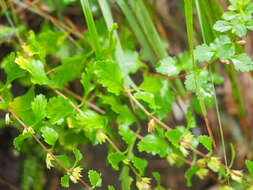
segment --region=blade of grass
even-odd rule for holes
[[[204,43],[208,44],[214,41],[216,34],[212,28],[213,25],[221,14],[221,10],[218,3],[214,0],[205,3],[205,4],[200,0],[195,0],[198,15],[202,33]],[[228,167],[228,163],[227,158],[226,149],[224,137],[223,130],[221,122],[220,110],[219,109],[216,93],[214,93],[215,106],[219,128],[219,130],[221,138],[223,154],[226,167]],[[213,91],[215,92],[214,79],[212,70],[208,66],[208,71],[210,75],[211,78]],[[207,9],[212,10],[212,7],[218,7],[216,11],[215,12],[207,11],[205,10]],[[215,15],[213,17],[209,17],[212,16],[209,14],[211,14]],[[229,185],[229,179],[227,182],[228,182]]]
[[[192,70],[194,77],[196,88],[196,93],[199,100],[199,101],[203,115],[207,130],[209,135],[212,140],[212,143],[215,149],[216,149],[216,145],[214,137],[211,129],[209,125],[209,122],[207,116],[207,112],[206,108],[202,95],[200,95],[200,86],[199,82],[196,77],[196,71],[197,67],[194,56],[194,52],[193,35],[193,1],[191,0],[184,0],[185,6],[185,12],[186,24],[188,40],[188,43],[190,51],[192,63]]]
[[[136,18],[130,9],[127,3],[123,0],[117,0],[116,2],[122,11],[126,18],[130,26],[131,27],[144,50],[146,55],[153,64],[155,63],[155,57],[147,41],[147,39],[143,31],[139,25],[136,19]]]
[[[120,41],[118,35],[116,31],[114,31],[114,34],[113,34],[116,39],[116,47],[115,56],[118,64],[120,68],[123,75],[123,77],[125,80],[126,85],[129,86],[133,87],[135,90],[139,91],[137,87],[133,81],[131,79],[127,73],[125,73],[125,69],[127,66],[126,64],[124,52],[120,43]],[[107,0],[98,0],[101,10],[107,26],[108,31],[109,31],[113,28],[114,24],[114,23],[111,11],[108,3]]]
[[[136,16],[139,23],[141,25],[144,32],[151,47],[159,59],[162,59],[168,56],[167,51],[154,25],[154,23],[151,18],[146,7],[142,0],[129,0],[129,3]]]
[[[89,1],[87,0],[80,0],[84,14],[86,19],[86,23],[87,23],[90,36],[92,39],[95,52],[98,57],[102,52],[102,48],[101,48],[98,35],[94,20],[92,14],[92,12],[90,8]]]
[[[159,60],[167,57],[168,53],[156,29],[153,21],[152,20],[146,7],[142,0],[130,0],[128,1],[133,11],[136,16],[138,22],[144,32],[145,35],[148,43],[151,48],[153,49],[154,53]],[[184,99],[187,96],[184,87],[182,83],[179,79],[174,80],[172,83],[180,96]]]
[[[203,38],[205,43],[209,43],[213,41],[216,36],[217,38],[218,34],[213,30],[213,26],[218,19],[220,18],[222,14],[222,10],[220,5],[218,4],[217,0],[212,0],[205,2],[204,2],[200,0],[195,0],[197,8],[199,6],[198,12],[201,26],[204,25],[201,28],[203,34]],[[249,138],[248,128],[247,123],[245,118],[246,116],[243,99],[241,94],[240,87],[236,73],[233,69],[233,68],[226,65],[225,68],[228,74],[232,84],[232,93],[235,100],[237,104],[238,117],[239,117],[243,132],[246,137]],[[206,31],[208,26],[209,28],[208,30],[214,31],[212,33],[213,37],[214,38],[210,39],[210,33],[204,32],[205,29]],[[204,17],[201,17],[200,14],[204,14]],[[211,74],[211,69],[210,72]]]

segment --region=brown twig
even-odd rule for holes
[[[73,34],[79,38],[83,38],[83,34],[78,31],[79,30],[74,30],[52,16],[47,13],[43,10],[35,5],[33,4],[35,3],[28,1],[30,0],[23,0],[24,2],[25,3],[39,12],[46,17],[54,24],[59,27],[62,28],[67,31]]]
[[[126,89],[126,92],[130,99],[144,112],[148,117],[152,119],[157,123],[159,124],[167,130],[169,130],[172,128],[168,126],[168,125],[161,121],[150,113],[150,112],[146,110],[144,106],[134,97],[128,89]]]
[[[166,79],[164,80],[169,80],[169,81],[181,78],[184,78],[186,75],[186,73],[181,74],[177,76],[169,76],[156,73],[151,72],[145,69],[141,68],[140,70],[146,74],[150,76],[152,76],[157,78]]]
[[[103,114],[107,113],[105,111],[94,104],[88,101],[85,101],[85,104],[88,106],[92,108],[96,111],[102,114]],[[79,95],[72,91],[66,88],[63,88],[63,91],[72,96],[76,99],[80,101],[81,102],[83,102],[83,98]]]
[[[67,98],[69,97],[67,97],[62,93],[58,90],[51,87],[48,88],[50,88],[57,94],[62,97],[66,100],[67,100],[70,105],[77,111],[82,115],[83,115],[83,111],[70,100]]]
[[[60,160],[58,160],[54,154],[44,145],[36,135],[37,134],[32,133],[32,136],[33,138],[42,149],[50,155],[57,164],[69,174],[73,174],[71,173],[73,172],[63,165]],[[25,124],[13,111],[9,109],[9,111],[12,115],[23,127],[23,128],[28,130],[30,127]],[[91,190],[92,189],[83,179],[79,179],[80,183],[85,187]]]
[[[51,156],[56,163],[69,174],[73,174],[71,173],[73,172],[63,165],[60,160],[58,160],[54,154],[44,145],[36,135],[37,134],[32,133],[32,136],[33,138],[42,149]],[[28,130],[31,128],[25,124],[10,108],[9,110],[8,110],[11,114],[18,122],[24,129]],[[92,189],[83,179],[79,179],[80,183],[85,187],[90,190],[92,190]],[[0,95],[0,100],[4,102],[4,100]]]

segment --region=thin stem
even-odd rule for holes
[[[193,34],[193,1],[191,0],[184,0],[185,8],[185,15],[187,31],[188,41],[189,48],[191,56],[192,64],[192,70],[194,78],[196,89],[196,94],[199,100],[199,102],[201,109],[203,113],[205,124],[206,127],[209,135],[212,141],[213,146],[216,151],[217,149],[216,144],[211,127],[210,128],[207,116],[207,112],[205,104],[203,97],[200,92],[200,85],[199,80],[197,80],[196,72],[197,68],[197,65],[195,61],[194,53]]]
[[[66,100],[67,100],[70,105],[77,111],[82,115],[84,114],[83,111],[70,100],[67,98],[69,97],[67,97],[59,91],[51,87],[48,88],[50,88],[57,94],[62,97]]]
[[[120,150],[112,140],[107,136],[106,135],[106,139],[118,153],[122,153],[122,151],[120,151]]]
[[[102,114],[103,114],[107,113],[105,111],[94,104],[88,101],[84,101],[83,97],[82,97],[79,95],[72,91],[67,88],[63,88],[63,91],[72,96],[76,99],[80,101],[80,102],[84,102],[85,104],[93,109],[98,112]]]
[[[128,89],[126,89],[126,92],[130,99],[144,112],[148,117],[152,119],[157,123],[159,124],[167,130],[169,130],[172,128],[168,126],[168,125],[161,121],[150,113],[150,112],[146,110],[144,106],[134,97]]]
[[[36,135],[36,134],[33,133],[32,136],[33,138],[42,149],[49,154],[50,154],[50,155],[57,164],[69,174],[73,174],[71,173],[73,172],[63,165],[60,160],[58,160],[54,154],[42,143]],[[29,129],[29,126],[26,125],[13,111],[9,109],[9,111],[16,120],[22,125],[24,129]],[[79,180],[83,186],[89,189],[93,189],[82,179],[79,179]],[[2,97],[1,99],[3,99]]]
[[[45,11],[38,7],[28,0],[23,0],[26,4],[38,11],[39,13],[47,18],[54,24],[59,27],[62,28],[67,31],[73,34],[79,38],[83,38],[83,34],[77,30],[74,30],[52,16],[45,12]]]

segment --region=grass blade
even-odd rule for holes
[[[196,93],[199,100],[199,101],[204,118],[207,130],[209,135],[212,140],[213,145],[216,150],[216,145],[212,131],[209,125],[209,122],[207,118],[207,113],[204,101],[202,96],[200,95],[198,95],[200,91],[200,86],[199,82],[196,77],[196,71],[197,67],[194,56],[194,52],[193,35],[193,1],[191,0],[185,0],[185,11],[186,25],[187,29],[188,43],[191,55],[192,63],[192,71],[193,71],[196,88]]]
[[[88,27],[88,29],[92,39],[95,52],[97,56],[101,54],[102,50],[99,41],[99,39],[95,24],[92,14],[92,12],[89,5],[89,1],[87,0],[80,0],[81,2],[82,7],[85,17]]]

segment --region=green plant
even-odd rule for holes
[[[110,5],[115,3],[105,0],[92,1],[86,0],[74,1],[46,1],[47,5],[56,10],[60,19],[65,8],[70,4],[80,4],[84,14],[87,29],[83,34],[76,28],[52,17],[40,10],[35,3],[25,0],[30,9],[45,16],[49,21],[44,21],[37,33],[19,23],[14,10],[11,11],[5,1],[0,1],[3,8],[2,14],[6,16],[9,26],[0,27],[0,33],[3,43],[10,43],[14,50],[4,57],[0,65],[6,76],[0,83],[0,108],[5,114],[5,126],[15,126],[20,133],[13,141],[15,149],[26,154],[28,159],[24,164],[22,184],[22,189],[42,189],[44,181],[27,181],[28,173],[37,173],[29,165],[35,165],[36,170],[40,171],[36,176],[37,180],[45,175],[44,168],[57,168],[63,173],[60,182],[63,187],[70,187],[70,182],[82,184],[86,189],[101,188],[111,190],[115,189],[113,185],[103,186],[103,173],[88,166],[89,170],[83,172],[86,155],[81,152],[82,148],[88,145],[97,146],[103,144],[107,149],[106,159],[109,165],[118,172],[122,190],[138,189],[143,190],[153,189],[158,190],[167,189],[161,185],[159,172],[153,171],[151,176],[146,172],[149,162],[142,152],[153,155],[167,161],[168,165],[180,167],[186,165],[190,166],[185,172],[186,186],[192,186],[192,179],[194,175],[202,180],[209,175],[215,178],[221,185],[220,189],[252,189],[253,162],[249,160],[244,161],[248,172],[232,168],[237,154],[232,144],[229,164],[228,162],[225,143],[215,88],[223,83],[223,78],[216,68],[224,66],[234,88],[233,95],[237,105],[239,121],[244,121],[245,111],[243,99],[240,90],[236,72],[249,72],[253,70],[253,63],[250,57],[244,52],[245,38],[248,30],[253,30],[253,3],[249,0],[230,0],[228,9],[219,20],[220,8],[212,18],[211,13],[202,11],[204,6],[219,7],[218,3],[214,0],[205,4],[201,1],[184,0],[181,4],[184,8],[189,50],[178,55],[170,56],[167,48],[156,27],[156,23],[152,19],[150,5],[142,0],[119,0],[115,2],[126,17],[122,26],[114,23]],[[217,141],[208,117],[208,109],[217,109],[223,152],[223,156],[219,154]],[[181,111],[185,118],[180,124],[172,124],[167,116],[172,114],[174,105],[181,106],[181,101],[185,107]],[[195,47],[195,30],[193,12],[196,5],[203,41]],[[18,97],[13,91],[14,82],[27,91]],[[102,12],[98,19],[94,19],[92,5]],[[209,135],[199,134],[196,130],[205,126]],[[139,74],[143,79],[137,83],[133,76],[137,75],[139,71],[144,71]],[[242,125],[246,138],[249,130],[246,125]],[[152,178],[156,180],[156,187],[151,185]],[[13,0],[18,5],[22,5],[23,1]],[[137,51],[136,45],[141,43],[141,50]],[[45,160],[45,164],[39,164],[41,160]],[[181,80],[182,72],[185,80]]]

